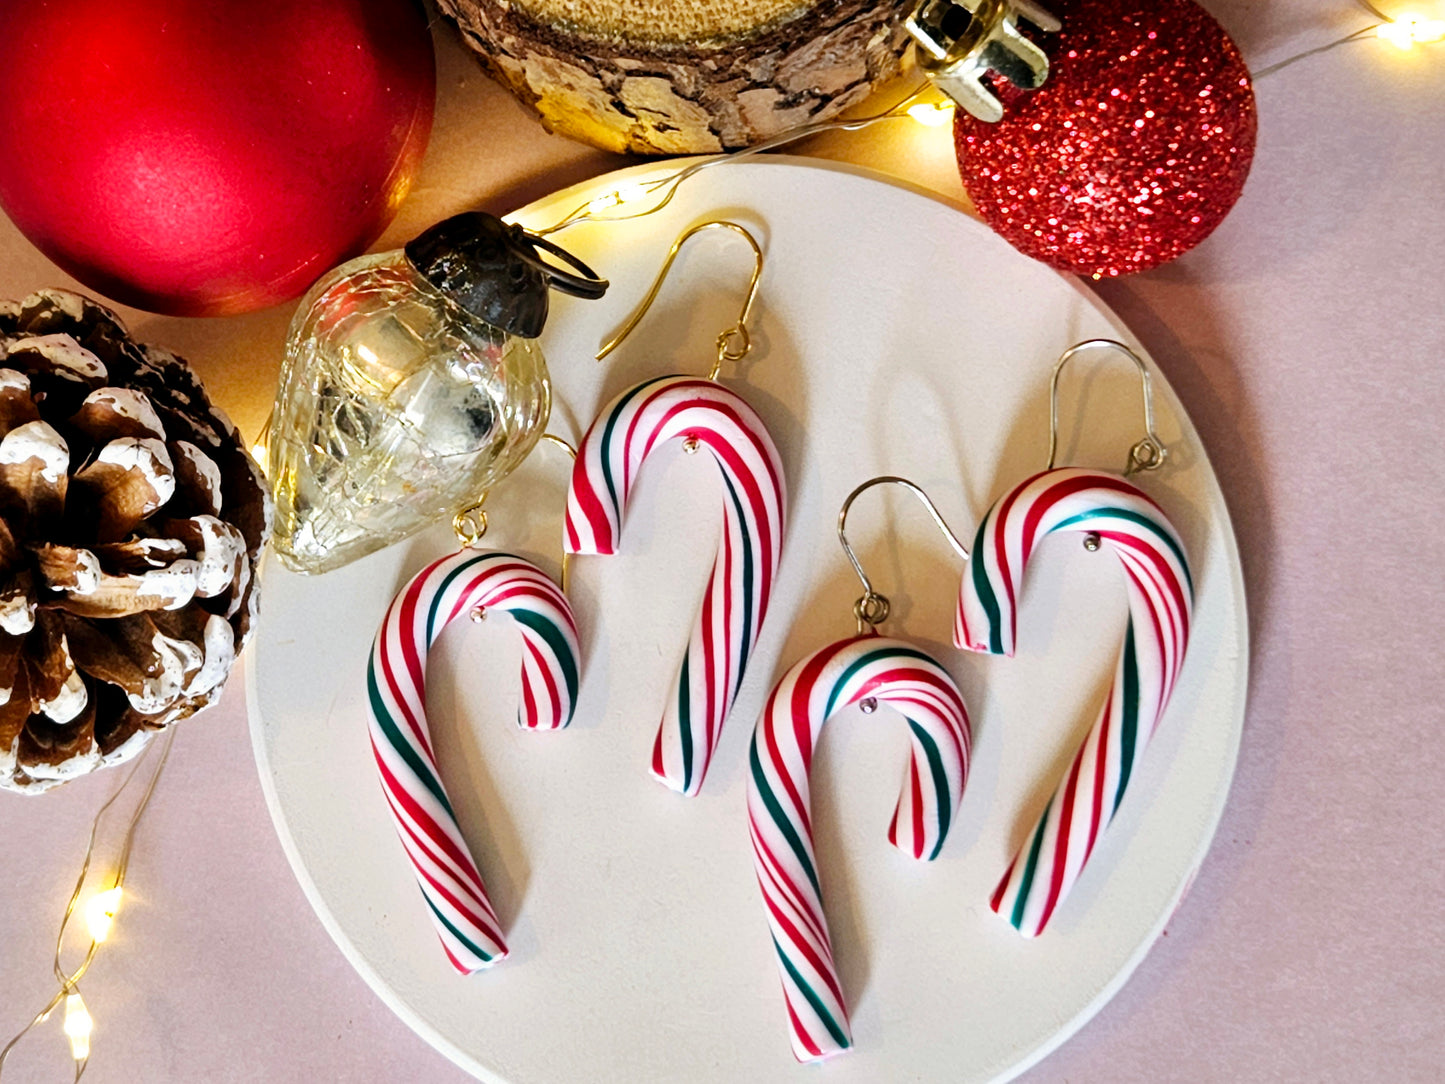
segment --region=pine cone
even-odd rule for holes
[[[155,732],[205,707],[216,698],[254,622],[258,595],[254,571],[272,519],[268,487],[230,421],[208,399],[190,365],[165,351],[132,342],[115,313],[79,295],[51,289],[17,303],[0,301],[0,787],[33,793],[136,754]]]

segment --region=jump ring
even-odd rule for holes
[[[454,532],[462,548],[471,548],[487,531],[487,512],[478,504],[455,514],[453,521]]]

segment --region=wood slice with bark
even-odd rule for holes
[[[440,9],[454,20],[492,74],[539,114],[546,128],[611,151],[650,154],[710,153],[741,148],[837,114],[866,97],[875,85],[897,75],[909,40],[902,23],[911,0],[510,0],[439,0]]]

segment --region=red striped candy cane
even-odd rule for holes
[[[437,770],[425,713],[426,654],[443,629],[465,613],[508,612],[521,630],[523,645],[519,725],[532,730],[555,730],[569,724],[578,690],[579,654],[575,622],[566,596],[543,572],[524,559],[505,553],[463,550],[423,568],[396,596],[375,638],[368,671],[371,746],[386,799],[446,954],[455,968],[464,975],[488,967],[508,953],[498,921]]]
[[[1015,647],[1018,601],[1027,562],[1040,538],[1056,531],[1091,534],[1117,555],[1127,576],[1129,620],[1114,679],[1102,709],[1040,819],[992,897],[991,906],[1026,936],[1038,936],[1078,879],[1104,826],[1112,819],[1177,682],[1187,647],[1192,613],[1193,587],[1186,556],[1177,532],[1157,504],[1124,478],[1110,473],[1071,468],[1045,471],[1027,480],[999,501],[981,524],[961,591],[954,634],[958,647],[1011,656]]]
[[[722,474],[724,526],[709,584],[655,741],[651,768],[653,775],[672,789],[687,795],[696,794],[702,785],[723,724],[739,688],[766,613],[781,552],[784,524],[785,485],[779,455],[762,421],[742,398],[715,382],[687,376],[669,376],[643,383],[619,395],[596,419],[579,448],[568,494],[565,546],[573,554],[613,554],[616,550],[629,494],[649,453],[671,439],[680,438],[709,449]]]
[[[910,758],[888,836],[890,842],[915,859],[930,860],[938,855],[961,798],[969,764],[971,730],[963,699],[949,674],[936,661],[906,643],[869,634],[827,646],[798,662],[775,686],[753,735],[747,791],[749,822],[756,870],[776,951],[788,1012],[793,1052],[799,1061],[820,1060],[851,1047],[851,1036],[846,1007],[835,967],[816,866],[811,822],[809,771],[822,724],[840,708],[867,700],[892,704],[907,720],[910,733]]]

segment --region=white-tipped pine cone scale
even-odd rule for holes
[[[254,567],[270,529],[270,492],[234,427],[210,402],[191,367],[168,352],[133,342],[113,312],[78,295],[54,289],[0,305],[0,788],[34,793],[136,754],[153,733],[213,703],[252,627],[258,596]]]

